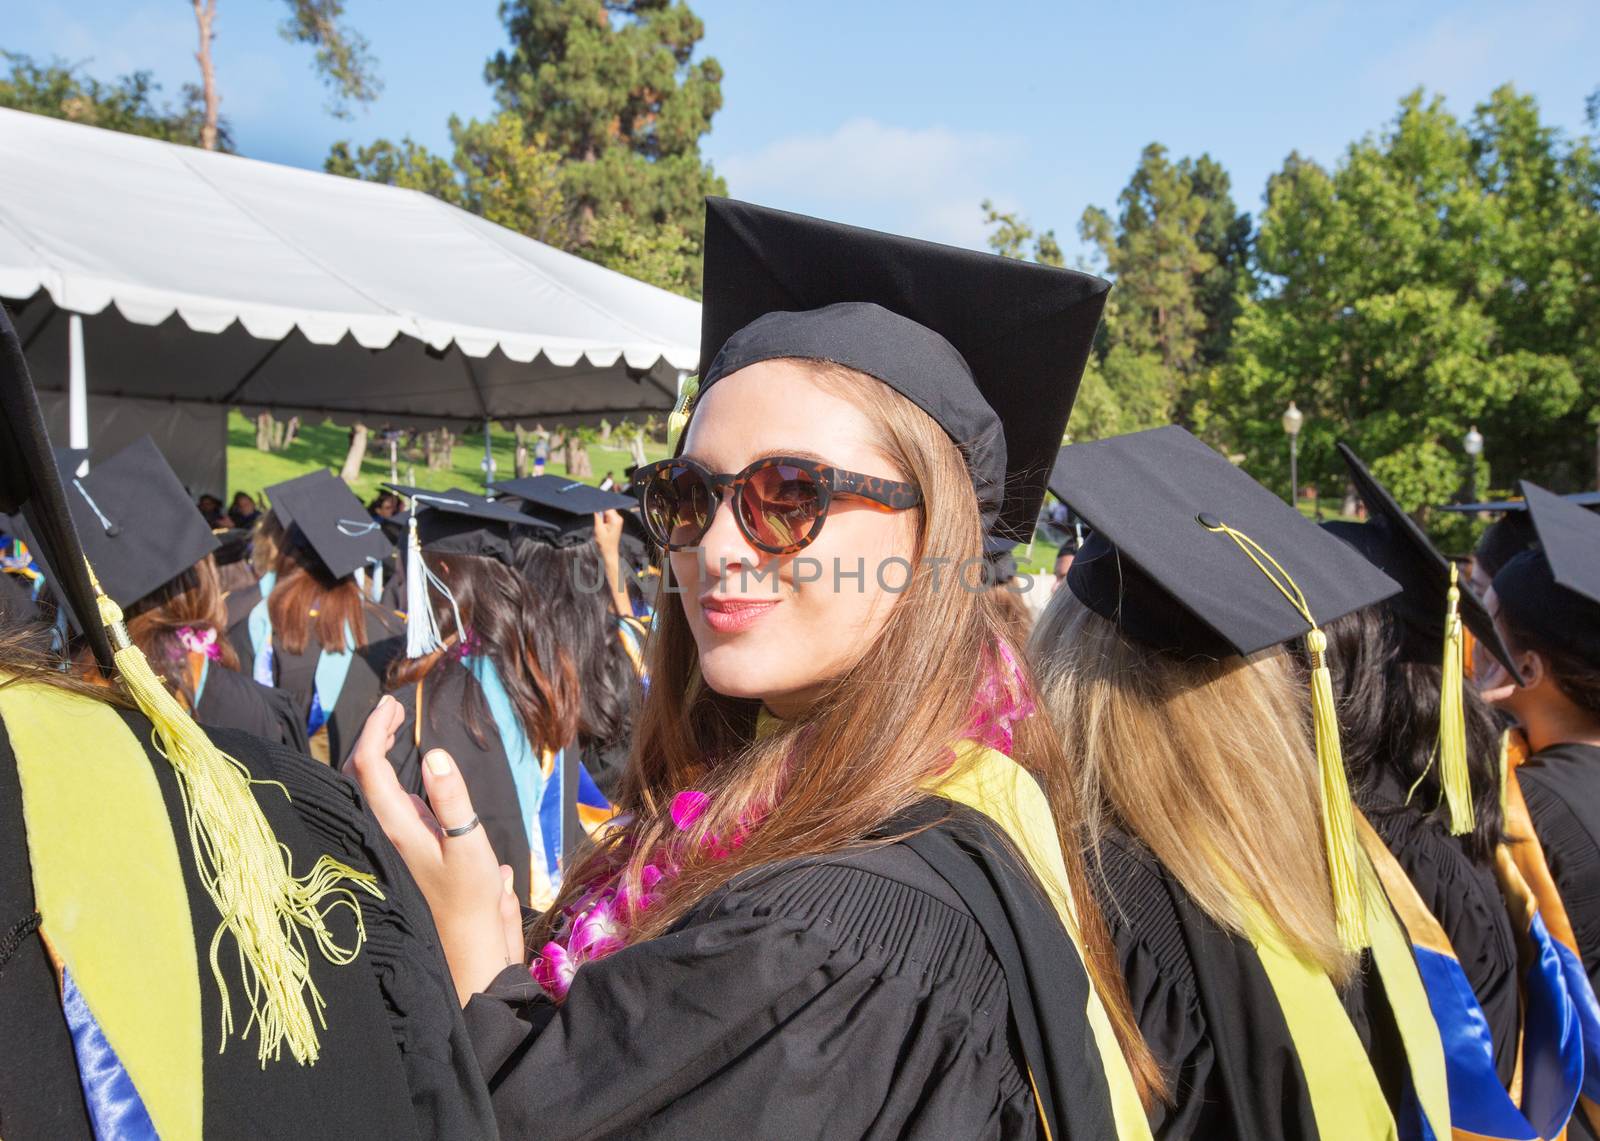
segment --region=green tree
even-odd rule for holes
[[[56,59],[43,64],[22,53],[0,52],[9,70],[0,76],[0,106],[133,134],[192,145],[200,144],[203,111],[199,105],[199,89],[186,85],[183,102],[176,107],[157,101],[161,88],[148,71],[138,71],[106,83],[85,74],[82,65]],[[219,124],[219,146],[226,151],[233,148],[225,121]]]
[[[1200,350],[1208,329],[1208,314],[1201,304],[1203,289],[1218,269],[1218,257],[1201,242],[1217,201],[1215,185],[1210,198],[1196,191],[1194,162],[1172,163],[1163,145],[1147,145],[1127,187],[1119,195],[1119,213],[1115,219],[1098,207],[1087,208],[1080,222],[1080,237],[1097,250],[1105,272],[1115,280],[1116,309],[1107,317],[1101,360],[1107,382],[1116,393],[1129,428],[1189,419],[1194,383],[1204,366]],[[1220,176],[1227,207],[1226,176],[1207,158],[1206,175],[1215,183]]]
[[[324,165],[328,172],[420,190],[480,215],[493,222],[551,244],[565,245],[570,220],[562,189],[561,160],[539,137],[528,137],[524,121],[507,111],[488,121],[451,119],[449,125],[455,152],[448,161],[407,137],[398,144],[383,139],[353,151],[347,142],[335,143]]]
[[[1561,488],[1587,484],[1600,406],[1600,230],[1596,157],[1588,139],[1569,141],[1541,122],[1534,100],[1502,86],[1464,123],[1419,91],[1406,97],[1388,131],[1353,143],[1333,172],[1293,153],[1271,180],[1255,249],[1264,288],[1244,305],[1235,329],[1233,361],[1219,373],[1209,400],[1217,433],[1246,455],[1248,468],[1274,486],[1284,486],[1287,451],[1278,416],[1292,398],[1308,416],[1301,440],[1301,478],[1343,487],[1346,479],[1332,444],[1342,436],[1389,482],[1407,509],[1448,500],[1462,491],[1467,472],[1459,440],[1475,424],[1488,441],[1478,489],[1526,475]]]
[[[713,58],[694,58],[705,27],[682,0],[503,0],[499,10],[512,44],[489,60],[485,73],[501,106],[524,120],[530,135],[541,136],[564,159],[563,188],[573,216],[572,249],[621,271],[685,283],[690,292],[698,294],[704,195],[725,192],[724,185],[699,154],[699,143],[722,104],[720,64]]]
[[[1231,180],[1223,166],[1204,153],[1197,159],[1184,158],[1178,165],[1179,172],[1188,182],[1192,193],[1207,204],[1194,238],[1201,252],[1212,259],[1212,267],[1199,275],[1195,285],[1196,303],[1204,319],[1197,348],[1198,361],[1205,366],[1215,366],[1225,359],[1231,346],[1233,327],[1243,302],[1252,289],[1252,278],[1250,269],[1252,226],[1250,215],[1237,209],[1231,194]]]
[[[1022,260],[1031,260],[1044,265],[1061,266],[1065,264],[1064,255],[1053,230],[1036,234],[1032,227],[1015,212],[1000,212],[989,199],[981,203],[985,225],[993,229],[987,240],[992,251],[1002,256]]]

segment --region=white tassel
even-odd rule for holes
[[[409,522],[406,561],[407,658],[420,658],[441,648],[442,641],[427,593],[428,581],[431,576],[423,562],[416,520],[417,508],[414,504],[412,516]]]
[[[384,575],[384,566],[382,560],[375,560],[373,564],[372,579],[371,601],[376,604],[381,603],[385,584]]]

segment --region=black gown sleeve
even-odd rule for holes
[[[566,1001],[558,1007],[544,998],[521,967],[509,969],[465,1008],[467,1024],[491,1090],[502,1135],[508,1139],[643,1136],[655,1138],[1035,1138],[1039,1126],[1030,1086],[1012,1050],[1004,975],[972,917],[902,844],[873,852],[759,875],[698,910],[674,931],[581,968]]]
[[[1139,1028],[1161,1067],[1169,1098],[1155,1101],[1148,1111],[1153,1135],[1162,1140],[1219,1136],[1221,1098],[1214,1087],[1216,1057],[1177,907],[1154,858],[1123,834],[1112,832],[1100,846],[1092,880],[1108,922]]]

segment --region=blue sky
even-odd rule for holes
[[[722,61],[725,104],[703,149],[739,197],[934,239],[981,246],[980,201],[987,197],[1058,233],[1073,250],[1077,219],[1088,204],[1112,206],[1146,142],[1161,141],[1175,154],[1211,153],[1231,171],[1239,205],[1255,212],[1267,177],[1294,148],[1330,164],[1351,140],[1387,123],[1401,94],[1419,84],[1444,95],[1459,115],[1507,80],[1538,97],[1547,120],[1571,132],[1583,131],[1583,99],[1600,81],[1600,5],[1591,0],[1424,0],[1208,3],[1149,0],[1113,3],[1019,0],[999,5],[902,0],[815,0],[803,5],[744,0],[692,0],[708,29],[704,50]],[[328,117],[307,49],[283,43],[274,30],[286,6],[273,0],[220,0],[216,56],[224,106],[243,154],[317,168],[334,140],[407,135],[444,150],[448,114],[483,115],[492,109],[482,62],[506,40],[492,0],[348,0],[348,16],[371,40],[386,87],[376,106],[345,123]],[[148,67],[171,95],[196,77],[193,11],[185,0],[83,0],[28,4],[9,0],[0,47],[82,61],[99,77]]]

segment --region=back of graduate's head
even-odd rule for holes
[[[1568,706],[1577,714],[1600,723],[1600,643],[1588,638],[1586,628],[1596,624],[1600,606],[1571,602],[1570,593],[1556,582],[1544,553],[1529,550],[1507,564],[1496,578],[1488,602],[1496,614],[1496,623],[1521,672],[1523,685],[1501,688],[1507,696],[1496,701],[1522,720]],[[1573,612],[1575,619],[1562,628],[1564,612]]]
[[[518,538],[513,544],[513,557],[518,572],[528,583],[541,628],[547,632],[550,642],[569,658],[576,676],[582,709],[580,729],[601,740],[619,740],[630,731],[637,688],[637,675],[620,638],[611,611],[603,556],[593,540],[560,546],[529,538]]]
[[[492,661],[534,747],[554,750],[566,746],[577,731],[580,711],[579,682],[572,658],[561,642],[560,631],[546,620],[548,610],[526,579],[500,558],[489,555],[424,550],[422,557],[426,567],[450,592],[429,591],[435,622],[446,647],[419,659],[398,659],[391,667],[391,681],[397,685],[413,681],[439,668],[454,668],[457,662],[479,655]],[[466,711],[467,730],[482,744],[490,717],[481,695]],[[453,717],[456,710],[429,711],[429,716]]]
[[[1385,811],[1387,805],[1373,795],[1381,783],[1410,792],[1409,805],[1448,828],[1450,815],[1444,801],[1437,754],[1443,671],[1435,661],[1407,660],[1389,608],[1382,604],[1362,609],[1325,624],[1330,672],[1338,711],[1344,760],[1354,798],[1369,815]],[[1474,815],[1473,829],[1462,838],[1474,859],[1491,860],[1503,826],[1499,792],[1500,727],[1494,713],[1469,681],[1462,681],[1462,704]]]
[[[163,681],[193,711],[195,681],[189,667],[189,654],[195,647],[226,669],[239,669],[238,657],[227,636],[227,612],[215,559],[209,554],[204,559],[124,610],[128,635]],[[78,654],[79,665],[92,677],[99,674],[87,647]]]
[[[1290,945],[1338,980],[1350,976],[1356,960],[1339,942],[1323,845],[1317,762],[1312,746],[1306,692],[1285,649],[1275,646],[1243,658],[1154,649],[1127,636],[1068,590],[1056,591],[1035,629],[1030,645],[1043,700],[1054,720],[1091,838],[1116,825],[1147,845],[1209,916],[1235,933],[1249,933],[1258,913],[1279,930]]]
[[[278,579],[267,601],[272,624],[274,644],[290,654],[305,653],[313,630],[322,649],[334,651],[363,647],[366,643],[366,601],[354,577],[335,578],[314,552],[291,533],[286,536],[273,568]]]

